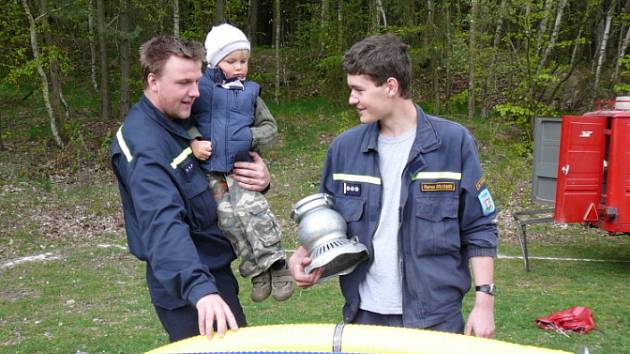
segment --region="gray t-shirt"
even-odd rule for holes
[[[410,150],[416,135],[416,130],[412,129],[411,131],[400,136],[390,137],[379,135],[378,141],[379,165],[382,182],[382,205],[378,227],[373,238],[374,254],[374,261],[367,273],[366,277],[359,287],[361,301],[360,308],[368,311],[386,315],[397,314],[402,314],[402,283],[398,247],[399,209],[402,172],[407,162]]]

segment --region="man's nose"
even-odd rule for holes
[[[349,104],[353,106],[357,104],[358,102],[358,98],[354,95],[351,93],[348,100]]]
[[[198,83],[195,83],[191,88],[189,91],[189,95],[192,97],[199,97],[199,87]]]

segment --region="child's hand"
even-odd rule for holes
[[[211,141],[201,140],[191,140],[191,148],[195,157],[200,160],[204,161],[210,158],[212,151],[212,145]]]

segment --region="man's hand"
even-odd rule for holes
[[[465,329],[465,335],[474,335],[478,337],[489,338],[495,338],[494,305],[494,297],[488,294],[477,292],[476,295],[475,304],[468,318]]]
[[[204,161],[210,158],[212,154],[212,145],[211,141],[201,140],[191,140],[191,148],[195,157],[200,160]]]
[[[305,274],[304,268],[311,263],[311,259],[308,257],[308,253],[306,249],[301,245],[290,258],[289,261],[289,269],[297,285],[302,288],[307,288],[317,283],[323,273],[324,268],[318,268],[314,270],[309,274]]]
[[[198,319],[199,331],[201,335],[206,335],[210,340],[213,335],[213,325],[215,321],[219,337],[223,337],[227,329],[238,330],[238,325],[234,316],[230,308],[218,294],[210,294],[203,297],[197,302],[196,306],[198,313]]]
[[[245,189],[258,192],[264,191],[270,183],[270,175],[265,163],[258,153],[254,152],[249,152],[250,156],[253,160],[253,162],[245,162],[243,161],[235,162],[232,174],[231,173],[232,178],[238,182],[239,186]]]
[[[494,309],[494,296],[481,292],[476,292],[474,306],[468,318],[465,329],[465,335],[472,335],[487,338],[494,338],[495,334]],[[494,260],[492,257],[481,256],[477,257],[471,257],[470,261],[476,285],[493,283],[493,278]]]

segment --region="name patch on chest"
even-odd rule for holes
[[[344,195],[353,196],[361,196],[361,184],[357,183],[352,183],[344,182],[343,185],[343,193]]]
[[[455,191],[455,183],[453,182],[424,182],[426,183],[421,183],[420,188],[421,192],[450,192]]]

